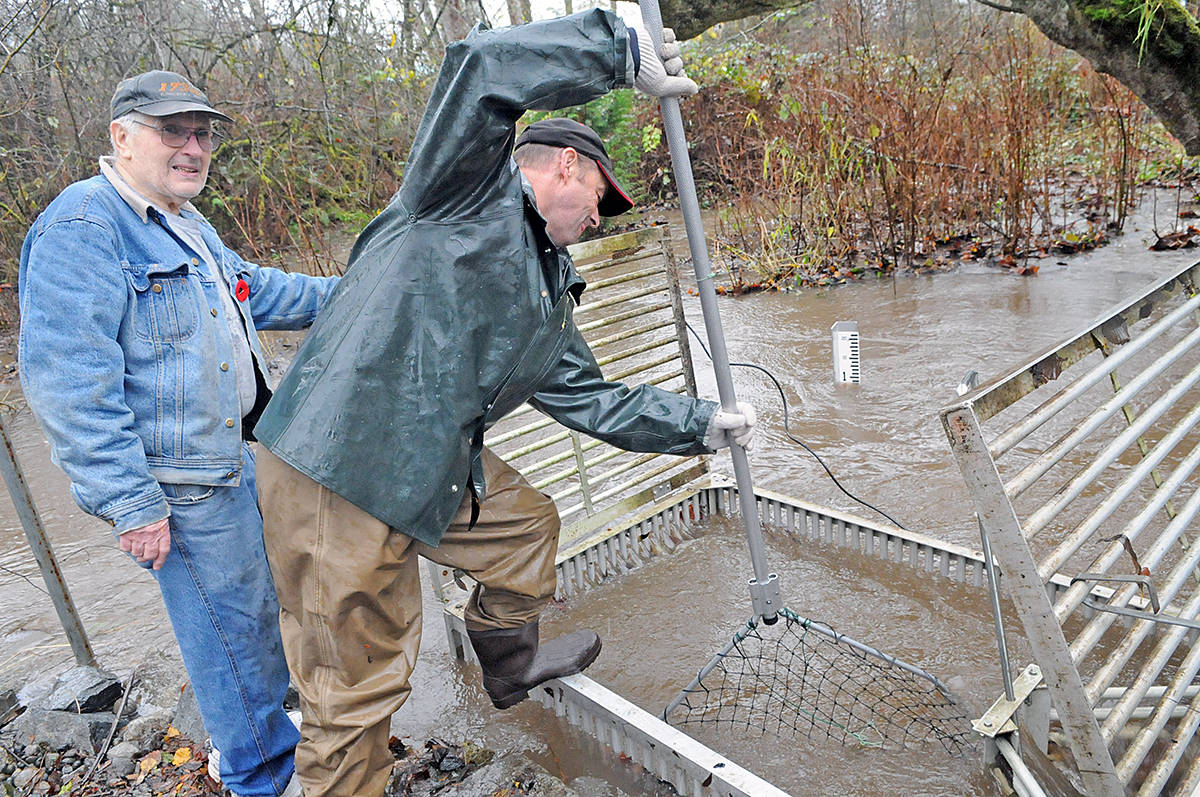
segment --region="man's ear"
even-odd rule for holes
[[[130,131],[126,129],[123,125],[114,120],[110,124],[110,137],[116,154],[118,158],[125,157],[129,150],[129,145]]]
[[[565,179],[569,178],[575,171],[578,167],[579,154],[573,147],[567,147],[562,149],[559,158],[559,167],[560,175]]]

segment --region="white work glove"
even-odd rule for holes
[[[748,451],[752,446],[756,417],[755,409],[749,403],[736,401],[737,412],[730,412],[720,409],[712,416],[704,443],[710,449],[729,447],[733,441]]]
[[[663,28],[663,43],[661,53],[656,52],[653,39],[643,23],[637,22],[629,26],[635,31],[640,57],[640,65],[634,83],[635,88],[653,97],[676,97],[696,94],[699,90],[697,84],[683,74],[683,64],[680,54],[680,46],[675,40],[675,35],[670,28]]]

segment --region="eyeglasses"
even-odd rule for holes
[[[166,124],[161,127],[136,120],[132,120],[137,124],[158,131],[163,145],[176,149],[184,147],[194,135],[200,148],[205,151],[212,151],[222,138],[220,132],[209,128],[193,128],[175,124]]]

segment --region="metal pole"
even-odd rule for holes
[[[1046,794],[1038,782],[1008,738],[1004,737],[997,737],[995,742],[999,751],[1011,768],[1014,790],[1032,797],[1046,797]]]
[[[1008,655],[1000,601],[998,577],[991,551],[990,540],[980,516],[976,513],[980,533],[986,571],[989,583],[996,636],[999,652],[1001,669],[1006,698],[1010,701],[1014,701],[1015,697]]]
[[[0,435],[6,455],[0,458],[0,469],[22,527],[78,664],[88,666],[96,666],[96,661],[81,621],[53,553],[19,465],[14,447],[8,434],[2,412],[0,412]]]
[[[708,256],[696,190],[686,143],[678,99],[673,97],[660,98],[660,106],[697,283],[721,405],[725,410],[736,412],[736,403],[726,347],[712,280],[714,275]],[[755,496],[746,453],[742,447],[733,442],[731,451],[742,516],[747,536],[755,578],[750,581],[750,592],[755,613],[767,624],[775,623],[781,605],[778,576],[768,572]],[[657,0],[639,0],[642,18],[659,50],[662,43],[662,18]]]

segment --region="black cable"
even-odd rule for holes
[[[17,571],[4,566],[0,565],[0,571],[11,574],[17,578],[27,582],[29,586],[42,593],[49,596],[48,592],[36,583],[29,577]]]
[[[841,492],[857,503],[881,515],[897,527],[903,530],[908,530],[887,513],[854,495],[843,486],[820,456],[807,445],[791,433],[789,423],[789,410],[785,392],[777,378],[766,368],[756,364],[729,362],[730,367],[742,367],[754,369],[760,371],[768,377],[774,385],[779,393],[783,409],[784,430],[787,437],[806,451],[818,462]],[[711,361],[712,356],[703,340],[689,322],[684,321],[688,329]]]

